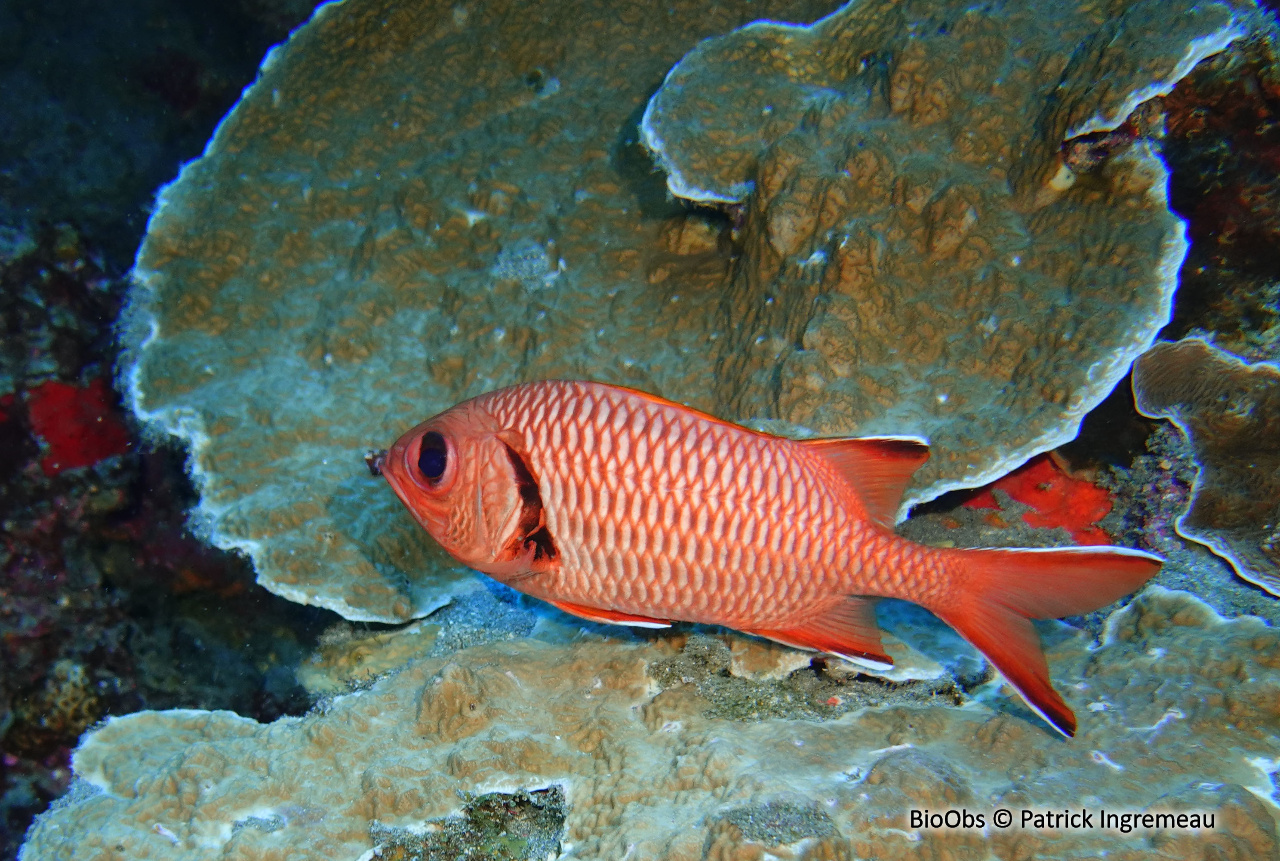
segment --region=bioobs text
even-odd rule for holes
[[[909,827],[913,829],[923,828],[928,829],[981,829],[986,827],[986,819],[983,813],[973,813],[963,808],[959,810],[953,809],[942,811],[919,810],[913,809],[909,811]]]

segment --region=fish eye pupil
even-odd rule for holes
[[[447,463],[447,448],[444,438],[440,433],[432,431],[424,435],[421,442],[418,460],[418,467],[423,476],[428,482],[433,484],[439,481],[445,470]]]

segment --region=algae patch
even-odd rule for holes
[[[559,856],[566,815],[565,797],[559,785],[543,789],[510,793],[495,792],[469,798],[461,816],[429,821],[423,828],[394,827],[375,822],[370,829],[370,838],[376,844],[375,855],[385,861],[530,861]]]
[[[838,835],[839,831],[830,817],[815,805],[780,802],[770,802],[765,804],[740,807],[728,812],[721,820],[736,827],[745,839],[756,842],[783,843],[793,843],[805,838],[823,838]]]

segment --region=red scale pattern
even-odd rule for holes
[[[763,626],[799,618],[849,592],[896,594],[902,586],[882,562],[895,540],[858,525],[850,507],[849,489],[825,464],[799,444],[754,433],[639,393],[576,382],[561,382],[500,392],[485,407],[501,425],[520,428],[546,508],[548,527],[562,555],[556,594],[590,595],[594,604],[653,617]],[[850,581],[858,571],[873,577],[860,588]]]

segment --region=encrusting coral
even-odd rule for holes
[[[708,858],[1083,858],[1214,858],[1241,861],[1274,857],[1277,851],[1275,770],[1280,758],[1280,636],[1255,618],[1227,622],[1187,595],[1153,589],[1110,619],[1101,647],[1058,625],[1051,639],[1053,671],[1084,718],[1076,742],[1064,743],[993,694],[994,683],[971,690],[965,705],[897,703],[862,709],[831,720],[785,721],[734,720],[707,716],[710,704],[691,683],[656,690],[645,660],[669,651],[590,636],[568,647],[532,639],[475,647],[446,658],[421,660],[357,693],[334,698],[323,710],[265,725],[225,712],[147,712],[111,719],[88,736],[74,756],[79,783],[30,832],[21,861],[60,858],[372,859],[416,841],[429,845],[461,833],[474,814],[473,792],[508,794],[513,845],[527,846],[530,817],[559,821],[514,801],[563,793],[563,858],[689,861]],[[1101,809],[1116,812],[1180,811],[1214,816],[1213,827],[1125,831],[1098,821]],[[1094,827],[1054,828],[1016,818],[1009,828],[991,825],[995,810],[1092,810]],[[926,829],[910,822],[910,810],[983,814],[986,827]],[[463,853],[455,842],[452,857],[512,857]]]
[[[1112,509],[1112,500],[1108,491],[1085,480],[1068,475],[1048,454],[1033,459],[982,490],[975,492],[962,503],[965,507],[998,511],[1003,507],[995,495],[997,491],[1007,494],[1009,498],[1031,508],[1019,518],[1028,525],[1040,528],[1064,528],[1077,545],[1103,545],[1113,543],[1109,535],[1097,525]]]
[[[312,694],[329,695],[345,692],[371,681],[381,674],[397,669],[413,658],[429,652],[439,631],[439,626],[419,621],[396,631],[358,636],[346,625],[332,627],[321,636],[316,653],[298,667],[296,674],[303,687]]]
[[[1195,63],[1241,37],[1252,3],[1136,2],[1113,4],[1101,15],[1093,3],[903,4],[889,0],[858,0],[808,27],[761,21],[696,47],[674,68],[645,111],[643,138],[665,169],[672,193],[697,201],[745,206],[744,253],[723,298],[723,315],[734,319],[717,349],[718,395],[728,413],[776,417],[823,433],[918,434],[931,440],[931,460],[917,475],[902,509],[952,488],[982,485],[1037,453],[1072,439],[1084,414],[1103,399],[1167,321],[1185,246],[1182,223],[1167,209],[1165,170],[1146,143],[1120,136],[1103,158],[1071,159],[1063,147],[1070,139],[1118,129],[1143,101],[1170,91]]]
[[[1141,141],[1076,180],[1057,170],[1063,137],[1120,123],[1129,110],[1234,36],[1237,5],[1213,3],[1181,13],[1124,3],[1114,23],[1097,24],[1077,6],[922,4],[854,3],[805,33],[838,33],[821,58],[781,51],[767,65],[789,99],[800,88],[809,113],[779,101],[765,121],[769,148],[758,160],[743,230],[664,203],[632,134],[648,94],[689,47],[759,17],[807,22],[832,7],[797,2],[545,3],[349,0],[327,6],[274,53],[199,159],[161,194],[137,262],[124,375],[135,411],[153,427],[186,439],[201,492],[199,518],[214,543],[250,554],[262,585],[283,596],[363,620],[404,621],[438,608],[467,576],[421,534],[359,460],[417,421],[467,397],[524,378],[585,377],[649,390],[737,421],[774,416],[825,433],[928,433],[935,451],[917,499],[957,484],[976,484],[1067,435],[1166,319],[1174,272],[1182,254],[1181,227],[1163,204],[1164,173]],[[736,91],[702,97],[734,109],[752,102],[749,78]],[[686,59],[658,95],[659,105],[684,73]],[[775,37],[759,25],[728,39]],[[803,65],[824,85],[795,83]],[[691,55],[713,60],[718,40]],[[715,146],[729,152],[735,142],[717,132]]]
[[[1146,416],[1169,419],[1189,438],[1199,470],[1187,511],[1175,523],[1179,534],[1206,545],[1228,561],[1241,577],[1280,597],[1280,368],[1270,362],[1249,363],[1200,338],[1190,337],[1174,343],[1160,342],[1136,361],[1132,375],[1136,406]]]

